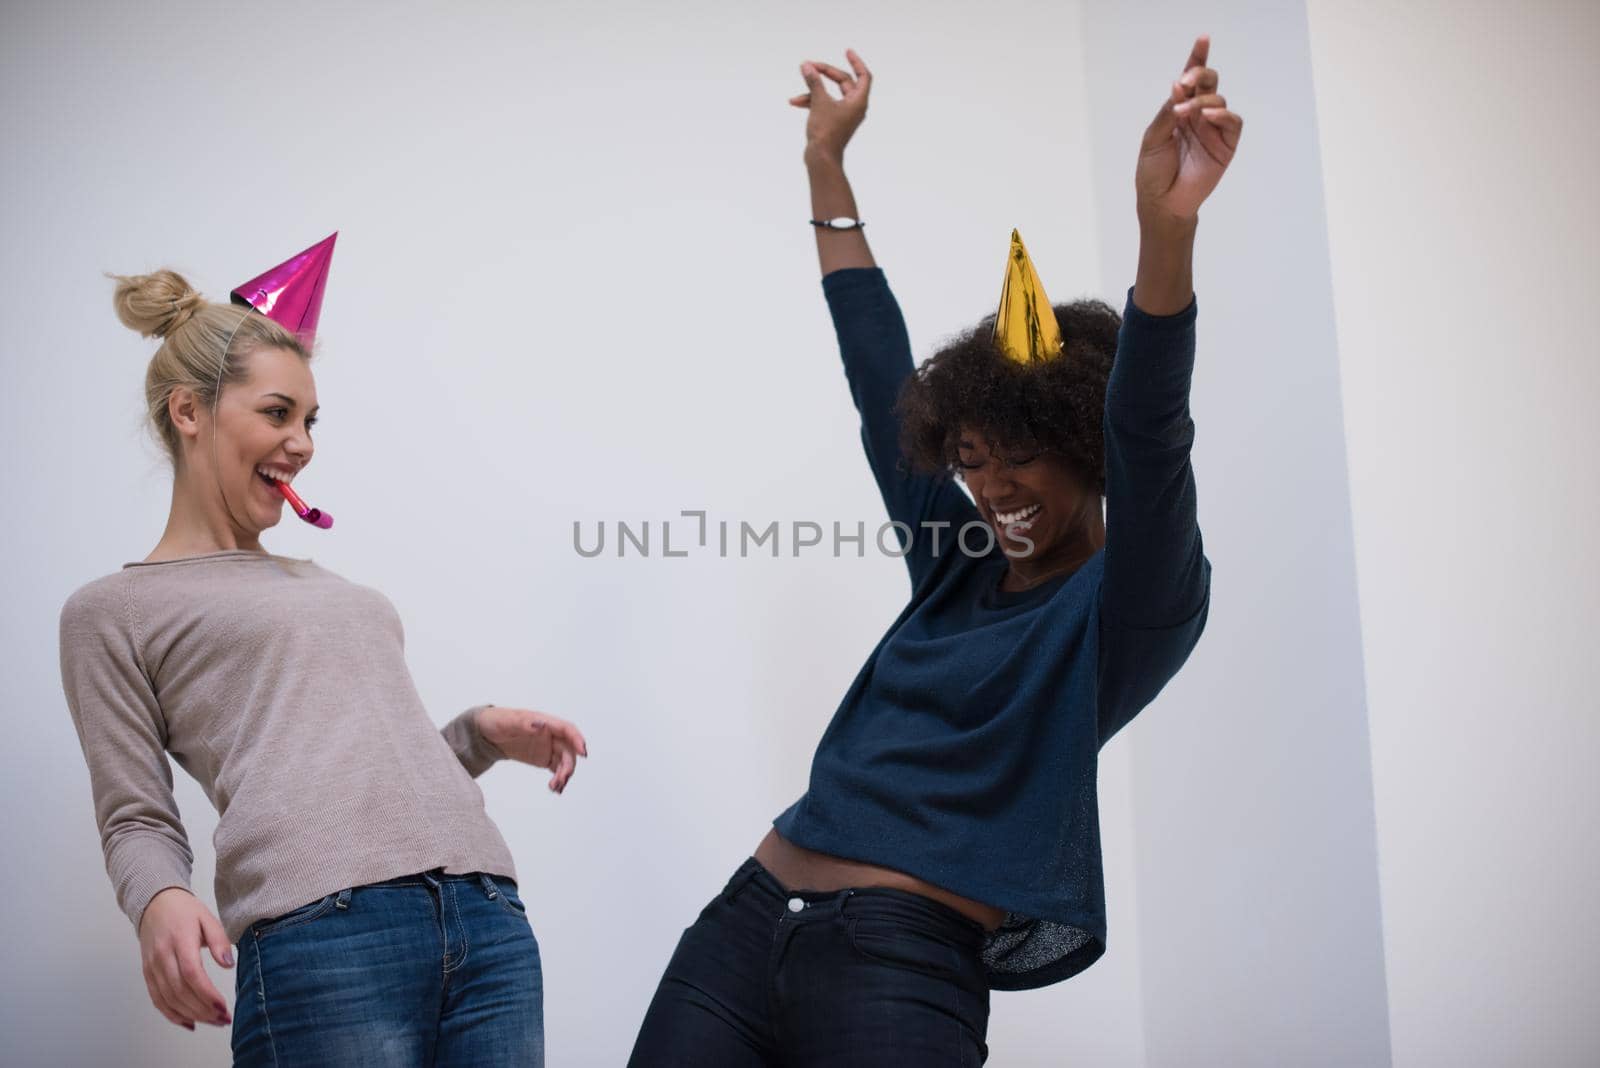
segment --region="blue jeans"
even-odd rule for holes
[[[542,974],[537,943],[513,880],[483,873],[448,875],[437,869],[344,889],[280,916],[252,924],[238,946],[232,1044],[235,1066],[405,1066],[543,1066]]]
[[[985,937],[981,925],[941,903],[907,891],[873,887],[824,892],[787,889],[753,857],[747,860],[681,937],[643,1021],[629,1062],[630,1068],[715,1065],[721,1068],[780,1066],[978,1066],[986,1060],[989,991],[980,954]]]

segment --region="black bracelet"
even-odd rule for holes
[[[859,219],[843,216],[825,220],[810,219],[810,223],[815,227],[836,230],[855,230],[864,227],[865,223]]]

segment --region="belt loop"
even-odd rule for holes
[[[335,907],[340,910],[348,910],[353,888],[346,888],[339,891],[335,903]]]
[[[477,874],[488,899],[492,901],[496,899],[499,895],[498,887],[496,885],[487,873],[480,871]]]
[[[735,875],[731,883],[722,893],[723,900],[730,904],[734,902],[742,891],[754,880],[760,869],[752,861],[743,870]]]
[[[436,890],[441,886],[440,880],[434,876],[432,869],[420,873],[424,881],[431,887]]]

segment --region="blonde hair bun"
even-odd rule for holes
[[[113,276],[117,283],[114,294],[114,306],[120,322],[143,336],[165,338],[186,324],[206,301],[180,274],[168,269],[162,269],[150,274],[129,276]]]

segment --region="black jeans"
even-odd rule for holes
[[[985,1062],[989,993],[979,952],[984,942],[983,927],[950,907],[917,894],[890,888],[857,888],[831,892],[789,891],[751,856],[682,935],[644,1019],[629,1063],[630,1068],[754,1066],[864,1066],[868,1065],[975,1066]]]

